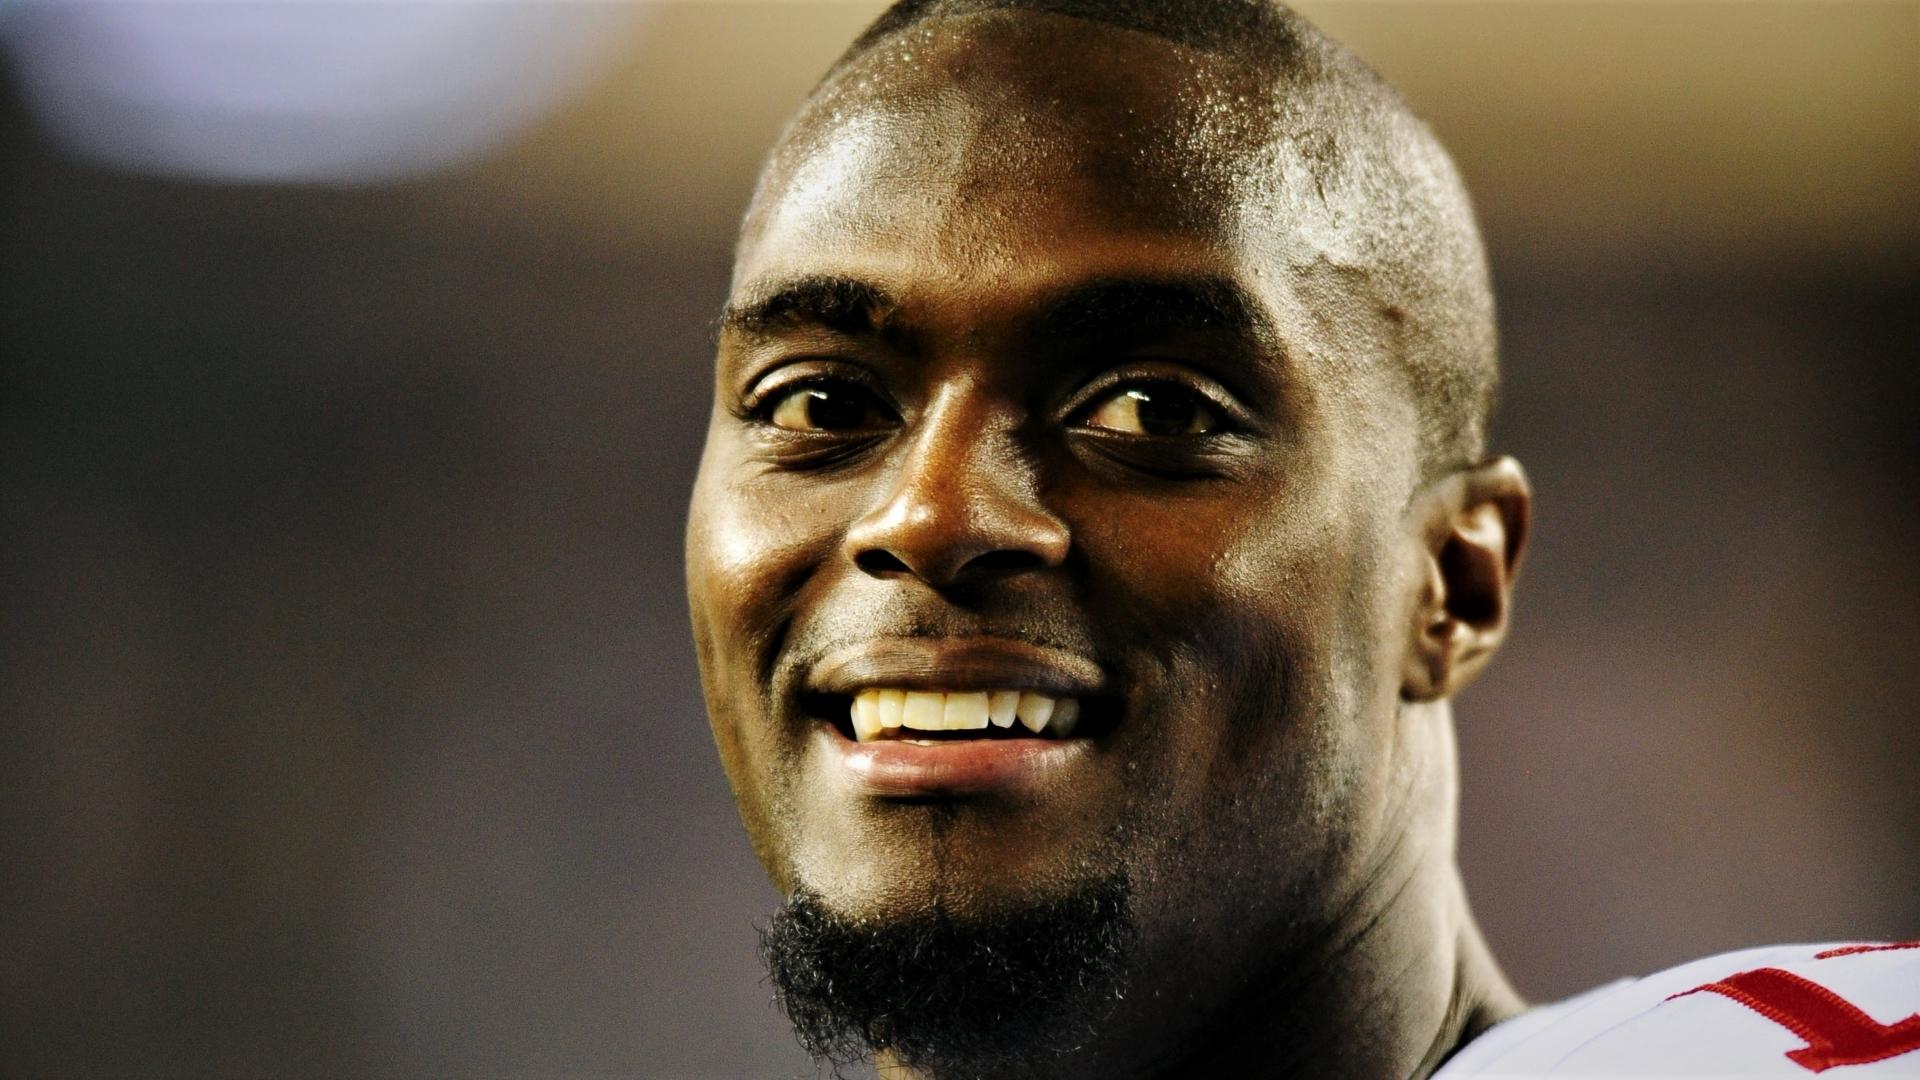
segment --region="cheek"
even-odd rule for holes
[[[1337,510],[1335,493],[1301,484],[1300,494],[1148,506],[1083,525],[1098,620],[1146,681],[1140,795],[1135,801],[1143,832],[1165,845],[1149,862],[1168,871],[1169,897],[1186,896],[1180,881],[1238,881],[1250,890],[1235,903],[1256,904],[1262,896],[1299,895],[1304,882],[1335,873],[1364,828],[1391,702],[1382,710],[1373,687],[1380,593],[1377,522]]]
[[[743,691],[763,686],[766,672],[757,666],[759,653],[790,619],[799,587],[835,552],[842,524],[825,513],[834,500],[801,497],[779,485],[738,476],[741,470],[704,469],[696,485],[689,521],[687,551],[688,578],[695,619],[710,640],[711,661],[729,669]]]
[[[1100,610],[1105,626],[1126,627],[1135,643],[1195,653],[1214,681],[1281,666],[1316,666],[1355,625],[1352,603],[1361,591],[1358,537],[1349,533],[1347,523],[1307,496],[1257,497],[1241,492],[1232,497],[1148,502],[1117,508],[1109,505],[1080,515],[1073,525],[1088,562],[1090,606]]]
[[[1152,771],[1164,790],[1157,795],[1200,814],[1199,805],[1221,792],[1235,792],[1321,757],[1322,726],[1337,678],[1345,599],[1352,591],[1344,544],[1323,517],[1310,529],[1302,512],[1249,514],[1250,499],[1224,499],[1140,506],[1133,512],[1090,517],[1078,527],[1089,563],[1088,598],[1104,647],[1124,656],[1148,714],[1140,719],[1152,741],[1139,750],[1160,760]]]
[[[771,708],[772,659],[792,616],[798,588],[832,547],[832,529],[808,514],[804,504],[750,483],[742,484],[709,461],[704,463],[690,506],[686,545],[687,583],[693,634],[708,714],[719,757],[733,787],[747,832],[763,865],[782,889],[788,887],[786,823],[790,823],[792,769]]]

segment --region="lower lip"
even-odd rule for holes
[[[882,797],[914,797],[1028,791],[1087,754],[1085,739],[993,738],[947,740],[919,743],[896,739],[852,742],[830,725],[821,725],[820,734],[841,767],[870,795]]]

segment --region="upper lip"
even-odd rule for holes
[[[871,688],[957,692],[996,690],[1027,690],[1062,697],[1085,697],[1100,693],[1107,681],[1098,663],[1074,651],[998,637],[890,637],[873,639],[831,650],[810,669],[808,688],[817,693],[852,694]]]

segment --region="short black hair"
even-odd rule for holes
[[[897,0],[862,33],[824,76],[816,97],[845,69],[907,30],[932,22],[996,13],[1046,14],[1090,20],[1156,36],[1245,65],[1274,82],[1329,95],[1338,107],[1313,112],[1299,129],[1280,133],[1296,142],[1317,184],[1346,182],[1369,193],[1369,213],[1345,224],[1356,235],[1355,257],[1370,261],[1392,284],[1396,300],[1386,306],[1397,327],[1400,367],[1417,413],[1424,475],[1433,478],[1480,459],[1499,383],[1497,335],[1484,248],[1466,191],[1445,149],[1402,97],[1373,70],[1286,5],[1274,0]]]
[[[1261,0],[898,0],[859,36],[835,67],[842,67],[875,45],[901,31],[928,20],[999,11],[1053,14],[1096,21],[1160,36],[1206,52],[1243,54],[1255,49],[1265,53],[1289,53],[1301,46],[1303,19],[1286,7]]]

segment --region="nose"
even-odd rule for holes
[[[874,577],[914,576],[939,589],[1063,564],[1071,541],[1066,523],[1041,503],[1036,463],[1021,447],[1011,424],[982,404],[955,398],[936,403],[922,418],[912,443],[905,449],[882,499],[848,529],[844,548],[857,566]]]

